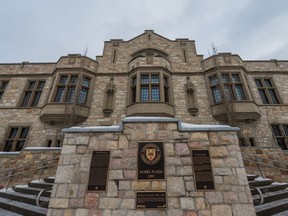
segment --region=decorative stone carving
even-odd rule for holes
[[[113,112],[113,110],[115,90],[114,77],[111,77],[109,82],[106,87],[106,93],[105,98],[103,111],[105,114],[109,114]]]
[[[187,92],[187,107],[188,111],[192,114],[191,115],[195,116],[197,114],[198,110],[198,106],[196,98],[195,89],[195,87],[193,83],[191,82],[190,77],[187,76],[186,90]]]

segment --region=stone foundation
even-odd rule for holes
[[[65,130],[65,137],[53,190],[49,207],[48,215],[77,215],[81,216],[96,215],[169,215],[173,216],[182,215],[192,216],[209,215],[216,216],[223,215],[246,216],[255,215],[252,199],[237,139],[235,128],[202,126],[188,127],[177,120],[166,118],[162,121],[149,119],[139,120],[127,118],[122,121],[119,127],[72,128]],[[137,175],[138,170],[137,165],[138,142],[144,142],[151,141],[163,142],[165,178],[161,179],[138,180]],[[110,151],[110,158],[106,191],[87,191],[91,160],[93,151]],[[196,190],[195,185],[195,179],[192,161],[191,150],[209,150],[215,189],[207,190]],[[155,191],[166,192],[166,206],[162,209],[136,209],[136,193],[142,191],[151,192]]]

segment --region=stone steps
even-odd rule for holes
[[[288,184],[286,183],[274,183],[273,180],[269,179],[257,178],[257,176],[249,175],[247,176],[249,183],[250,184],[248,185],[259,188],[263,194],[264,203],[260,205],[259,206],[260,200],[260,196],[256,189],[251,189],[251,194],[252,192],[254,204],[257,216],[270,216],[276,214],[280,216],[281,215],[287,215],[288,209],[288,190],[284,189],[288,188]]]
[[[38,216],[43,216],[47,214],[47,210],[49,203],[49,199],[52,192],[44,192],[41,197],[40,203],[45,203],[42,207],[36,206],[36,202],[37,196],[41,190],[52,187],[53,185],[54,179],[47,179],[47,183],[45,178],[44,181],[33,181],[25,185],[18,185],[14,187],[7,190],[4,189],[0,190],[0,212],[1,208],[21,215]]]

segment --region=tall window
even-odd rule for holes
[[[8,81],[0,81],[0,101],[1,99],[8,84]]]
[[[138,77],[140,78],[139,82],[137,82],[137,76],[132,76],[131,85],[131,101],[132,103],[137,102],[137,92],[139,92],[139,102],[170,102],[169,92],[170,90],[169,80],[168,76],[167,76],[162,73],[155,74],[153,73],[140,73]],[[136,90],[139,88],[139,91]]]
[[[38,81],[29,81],[24,91],[24,95],[22,100],[21,107],[35,107],[37,106],[44,87],[45,85],[45,81],[41,81],[37,80]]]
[[[57,88],[54,100],[54,102],[66,102],[70,103],[74,102],[75,98],[75,96],[78,96],[77,103],[85,105],[86,103],[89,90],[90,86],[90,78],[86,77],[81,78],[77,75],[72,75],[68,74],[70,75],[61,75],[59,80],[57,84]],[[77,89],[79,89],[79,93],[77,93]]]
[[[216,75],[209,77],[210,83],[210,87],[212,92],[213,98],[215,103],[219,103],[222,102],[224,93],[227,101],[235,100],[239,101],[246,100],[246,97],[243,86],[243,83],[240,78],[239,74],[233,73],[224,73],[222,74],[221,75],[221,80],[219,81]],[[222,91],[221,90],[221,83],[223,86],[224,92]]]
[[[263,104],[278,104],[280,103],[278,97],[277,98],[276,88],[273,83],[271,78],[255,78],[255,82],[258,89],[258,91],[262,100]]]
[[[24,146],[28,135],[29,129],[29,127],[23,127],[19,126],[17,127],[13,127],[9,128],[8,133],[5,140],[4,141],[4,146],[2,146],[2,151],[8,152],[11,151],[20,151],[22,150]]]
[[[288,124],[271,124],[272,128],[274,137],[278,145],[284,150],[288,150],[287,145],[288,147]]]

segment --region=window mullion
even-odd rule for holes
[[[11,151],[15,151],[18,140],[20,136],[21,131],[21,127],[18,127],[17,132],[13,141],[13,142],[12,146]]]

